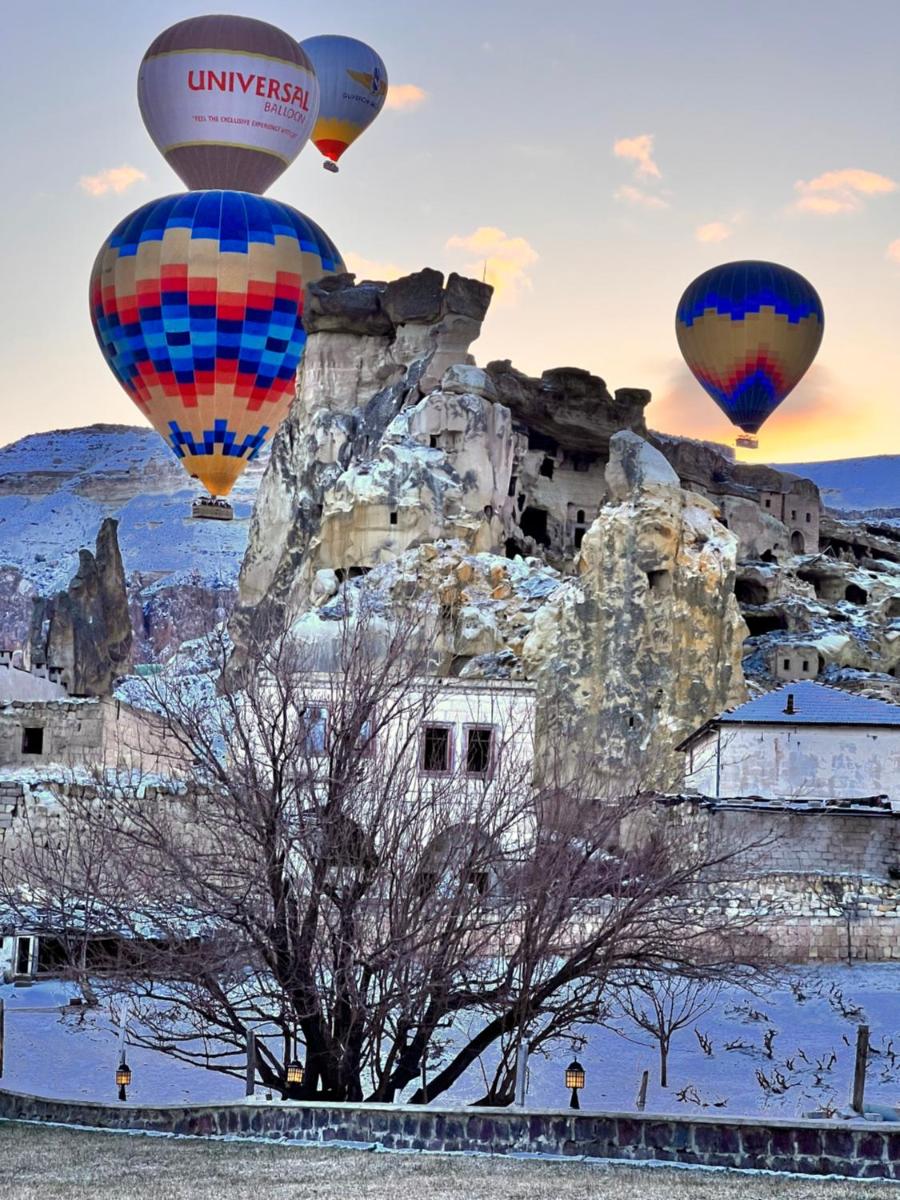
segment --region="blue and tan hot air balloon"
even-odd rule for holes
[[[814,360],[823,336],[824,316],[821,300],[812,285],[797,272],[778,264],[762,261],[740,261],[717,266],[703,273],[686,288],[676,311],[676,336],[685,361],[699,382],[731,421],[747,435],[737,439],[738,445],[756,447],[755,435],[765,421],[796,386]]]
[[[344,267],[335,245],[314,222],[289,206],[246,192],[210,191],[174,195],[150,202],[123,219],[100,249],[91,275],[90,302],[93,325],[103,355],[122,387],[171,448],[190,476],[199,479],[214,497],[226,496],[243,469],[269,439],[288,412],[294,392],[295,373],[307,340],[302,321],[306,285]]]
[[[315,69],[320,92],[319,115],[312,133],[312,140],[325,159],[324,168],[337,172],[337,162],[345,151],[371,124],[379,114],[387,98],[388,80],[385,65],[375,50],[357,39],[336,35],[321,35],[304,40],[300,45]]]
[[[142,117],[154,143],[190,190],[223,188],[263,193],[304,148],[317,119],[319,91],[313,67],[297,42],[281,29],[253,18],[225,15],[190,17],[163,31],[146,51],[139,69],[138,96]]]

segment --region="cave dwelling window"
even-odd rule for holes
[[[44,745],[44,731],[42,727],[23,727],[22,734],[22,753],[30,755],[39,755],[43,753]]]

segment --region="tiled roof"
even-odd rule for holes
[[[817,725],[900,726],[900,705],[861,696],[816,682],[807,680],[789,683],[775,690],[755,698],[732,710],[722,713],[713,723],[731,723]],[[784,711],[792,706],[793,712]]]

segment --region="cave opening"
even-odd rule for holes
[[[738,579],[735,584],[735,595],[739,603],[757,606],[766,604],[769,599],[768,588],[762,583],[752,580]]]
[[[648,582],[649,590],[663,595],[672,593],[672,579],[670,571],[666,569],[659,569],[657,570],[651,570],[646,572]]]
[[[749,630],[750,636],[754,637],[777,631],[786,631],[788,627],[787,620],[783,613],[773,612],[767,613],[745,613],[744,618]]]
[[[553,458],[549,457],[545,457],[542,462],[538,473],[543,477],[553,479],[555,463]]]
[[[868,600],[868,594],[866,590],[853,583],[851,583],[846,586],[845,597],[847,601],[856,605],[865,605]]]
[[[548,513],[544,510],[529,506],[522,511],[520,522],[520,527],[524,535],[531,538],[540,545],[547,547],[551,545],[548,530]]]

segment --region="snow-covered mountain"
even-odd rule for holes
[[[812,479],[820,489],[824,503],[831,508],[843,511],[900,508],[900,455],[880,455],[876,456],[796,464],[775,464],[778,468]]]
[[[181,625],[174,644],[198,632],[216,612],[230,603],[246,544],[249,520],[264,461],[251,463],[233,491],[234,522],[194,521],[190,515],[191,500],[197,491],[158,434],[146,427],[97,425],[31,435],[0,449],[0,645],[20,645],[27,632],[33,595],[46,595],[65,586],[77,568],[79,547],[92,547],[103,516],[119,518],[119,540],[129,586],[140,657],[152,657],[170,648],[175,624]]]

